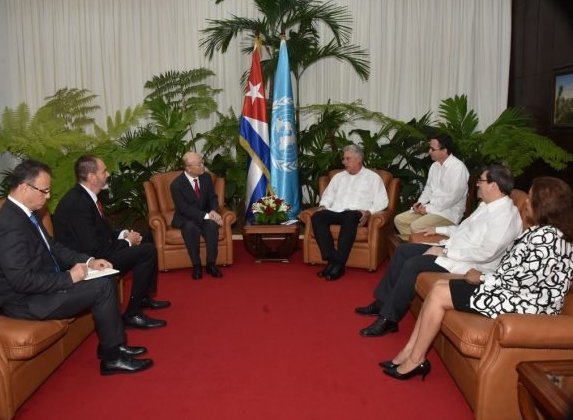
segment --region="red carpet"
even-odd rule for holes
[[[241,240],[235,243],[235,265],[223,268],[224,278],[216,281],[207,275],[200,281],[190,280],[190,270],[179,270],[160,274],[159,297],[171,300],[174,306],[150,315],[167,319],[168,327],[153,331],[129,330],[129,344],[147,346],[156,365],[148,371],[134,375],[100,376],[95,351],[97,341],[94,334],[61,366],[18,412],[17,419],[188,419],[215,420],[238,419],[260,420],[327,419],[471,419],[473,414],[434,351],[429,356],[434,368],[423,383],[419,378],[402,382],[386,377],[377,365],[378,361],[391,358],[405,342],[413,326],[413,318],[409,313],[401,324],[399,333],[379,338],[361,338],[357,331],[373,320],[353,314],[354,306],[368,303],[381,271],[373,274],[351,268],[338,282],[327,282],[316,277],[317,268],[302,264],[302,251],[298,251],[289,263],[257,263],[244,251]]]

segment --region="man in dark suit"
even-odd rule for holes
[[[130,230],[115,231],[106,217],[97,195],[107,184],[109,174],[104,162],[95,156],[87,155],[79,158],[75,164],[75,173],[78,183],[64,195],[58,204],[54,214],[54,224],[55,238],[70,248],[109,260],[122,274],[132,269],[133,281],[129,303],[123,317],[126,326],[145,329],[162,327],[166,325],[166,321],[151,318],[143,313],[142,308],[161,309],[171,305],[166,301],[158,301],[151,298],[150,294],[155,293],[157,286],[157,253],[154,245],[150,240],[142,242],[142,236],[137,232]]]
[[[47,165],[33,160],[26,160],[19,164],[12,173],[9,196],[0,212],[0,308],[5,315],[12,318],[36,320],[61,319],[72,317],[91,309],[99,339],[98,355],[101,359],[100,374],[131,373],[149,368],[153,363],[151,359],[139,359],[133,358],[148,351],[143,347],[131,347],[126,345],[126,338],[117,301],[115,282],[107,276],[85,281],[88,268],[99,270],[113,266],[105,259],[95,259],[67,248],[51,238],[34,212],[44,206],[50,195],[51,171]]]
[[[218,201],[210,175],[206,173],[202,157],[199,153],[188,152],[183,156],[184,172],[173,181],[170,187],[175,209],[172,226],[181,230],[189,255],[193,265],[192,278],[197,280],[202,278],[202,272],[200,256],[200,236],[204,236],[206,247],[206,272],[217,279],[223,275],[216,265],[218,249],[218,230],[222,223],[222,219],[218,211]]]

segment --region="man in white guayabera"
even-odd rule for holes
[[[314,235],[321,252],[322,259],[327,261],[326,267],[317,273],[319,277],[324,277],[328,280],[338,280],[344,273],[346,263],[356,237],[357,228],[367,224],[371,214],[385,209],[388,204],[388,197],[382,178],[375,172],[363,166],[363,152],[359,146],[353,144],[344,147],[342,160],[345,170],[338,173],[331,179],[321,198],[318,210],[311,217]],[[341,225],[338,240],[338,245],[336,249],[330,228],[334,224]]]

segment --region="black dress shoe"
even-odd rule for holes
[[[387,319],[383,317],[379,317],[374,323],[364,329],[360,330],[360,335],[367,337],[382,336],[389,332],[398,332],[398,323]]]
[[[355,310],[356,313],[361,315],[374,316],[378,316],[380,311],[382,307],[382,303],[380,301],[376,300],[374,301],[368,305],[363,307],[356,307]]]
[[[144,313],[140,313],[132,316],[124,316],[123,318],[125,327],[129,327],[143,329],[147,329],[164,327],[166,325],[166,321],[164,320],[155,319],[147,317]]]
[[[214,263],[211,263],[206,265],[206,272],[215,278],[220,278],[224,275],[222,273]]]
[[[329,262],[323,269],[318,272],[317,271],[317,276],[320,277],[326,277],[329,272],[332,268],[333,264]]]
[[[143,298],[141,302],[141,307],[144,308],[154,309],[154,310],[167,308],[168,307],[172,304],[168,301],[155,300],[148,296],[144,298]]]
[[[194,280],[198,280],[202,278],[202,270],[201,266],[194,266],[192,270],[192,277]]]
[[[379,362],[379,366],[386,370],[395,370],[399,365],[400,364],[396,364],[391,360],[387,360],[389,361],[385,361]]]
[[[343,265],[337,264],[333,264],[332,268],[328,271],[325,275],[326,280],[331,281],[333,281],[339,279],[345,272],[345,268]]]
[[[403,380],[408,380],[416,376],[421,375],[423,381],[430,372],[431,370],[431,365],[429,361],[425,360],[424,362],[417,366],[409,372],[401,374],[395,369],[384,369],[384,373],[396,379]]]
[[[115,360],[102,360],[100,363],[100,371],[101,375],[105,375],[122,374],[139,372],[149,368],[153,365],[153,361],[150,359],[136,359],[128,355],[121,354],[119,358]]]
[[[142,346],[135,346],[119,345],[118,348],[121,354],[128,356],[136,356],[144,354],[147,352],[147,348]],[[102,351],[100,346],[98,346],[97,351],[97,355],[98,359],[102,359]]]

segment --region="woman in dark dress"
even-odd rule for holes
[[[564,181],[550,177],[540,177],[533,180],[528,201],[528,212],[533,224],[516,239],[512,248],[507,252],[494,272],[484,273],[472,269],[460,280],[438,280],[425,300],[410,338],[404,348],[391,360],[380,363],[385,373],[397,379],[408,379],[421,374],[423,379],[430,371],[430,363],[424,358],[440,328],[445,312],[452,309],[480,314],[492,318],[505,313],[538,314],[558,314],[568,292],[573,275],[573,191]]]

